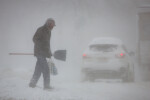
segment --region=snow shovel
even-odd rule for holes
[[[66,50],[56,50],[53,54],[52,56],[56,59],[58,60],[65,61],[66,61]],[[9,53],[9,55],[35,55],[32,53]]]

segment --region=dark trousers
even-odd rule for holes
[[[50,73],[47,61],[45,57],[37,57],[37,60],[34,73],[32,78],[30,82],[32,84],[36,85],[41,75],[42,74],[43,74],[44,84],[44,86],[45,88],[50,86]]]

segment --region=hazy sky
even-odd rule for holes
[[[52,32],[52,40],[51,38],[52,51],[59,49],[67,49],[68,53],[68,60],[65,64],[68,66],[74,66],[80,63],[83,51],[91,40],[96,37],[100,37],[107,36],[112,37],[117,37],[123,40],[124,43],[131,49],[135,50],[137,45],[137,40],[138,36],[136,30],[137,32],[136,15],[136,8],[134,2],[127,0],[126,1],[122,0],[64,0],[0,0],[0,41],[1,39],[0,46],[1,44],[0,51],[1,49],[0,56],[1,54],[0,63],[0,67],[5,66],[26,66],[30,67],[30,66],[34,65],[34,58],[30,56],[9,56],[8,53],[13,52],[33,52],[33,45],[32,38],[37,28],[41,26],[45,23],[46,19],[50,17],[54,18],[56,21],[56,26]]]

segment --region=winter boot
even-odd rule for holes
[[[29,82],[29,87],[35,88],[37,86],[31,82],[30,84]]]
[[[50,90],[54,89],[50,86],[42,88],[45,90]]]

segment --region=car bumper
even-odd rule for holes
[[[82,68],[82,72],[91,77],[95,77],[96,79],[96,77],[101,78],[120,78],[124,77],[124,74],[125,76],[128,70],[128,64],[124,63],[116,63],[114,64],[110,63],[108,64],[92,64],[86,65]]]

